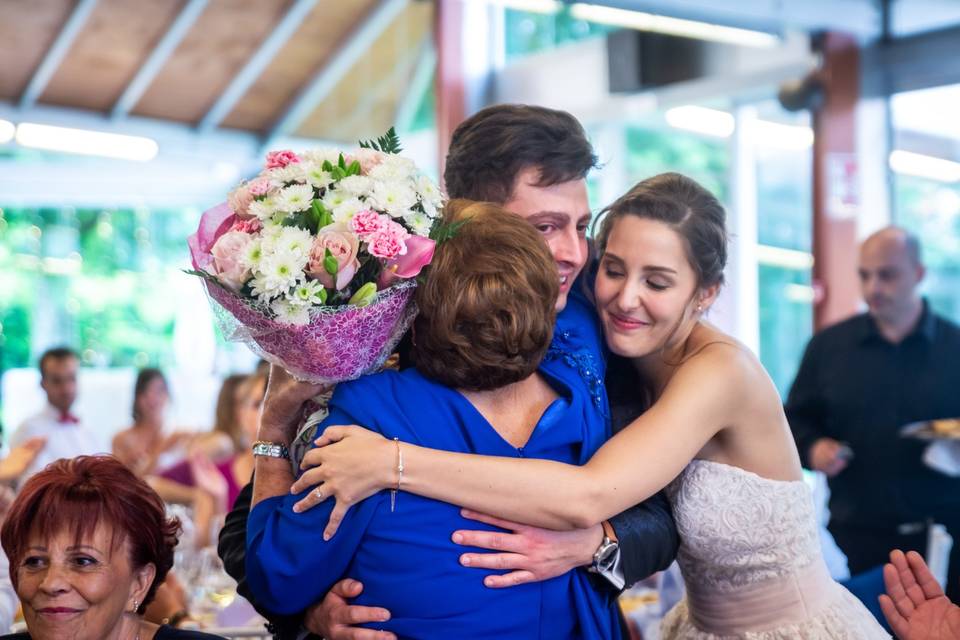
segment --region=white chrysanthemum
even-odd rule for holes
[[[254,271],[258,269],[263,255],[261,238],[255,238],[247,244],[240,258],[242,264]]]
[[[350,221],[356,213],[367,208],[367,205],[357,198],[350,198],[337,206],[333,209],[332,214],[334,222],[339,223],[346,223]]]
[[[355,175],[344,178],[337,183],[337,189],[341,190],[356,197],[366,196],[372,191],[374,184],[373,180],[365,176]]]
[[[278,321],[288,324],[295,325],[305,325],[309,323],[309,307],[292,304],[288,299],[280,299],[271,304],[271,309],[276,315]]]
[[[248,210],[255,217],[263,221],[270,219],[276,212],[275,206],[276,202],[275,199],[268,196],[262,200],[255,200],[250,203]]]
[[[301,270],[308,260],[313,241],[313,237],[309,231],[295,226],[289,227],[281,227],[277,234],[273,244],[273,249],[274,253],[287,254],[301,262]]]
[[[388,181],[407,180],[416,174],[416,167],[412,160],[397,155],[387,154],[381,163],[371,169],[369,176],[377,180]]]
[[[320,163],[312,162],[306,162],[304,167],[304,171],[306,180],[311,186],[317,189],[324,189],[328,187],[332,180],[330,173],[322,170]]]
[[[442,205],[442,194],[436,184],[427,175],[419,175],[416,180],[416,188],[426,212],[432,217],[436,217],[437,212]]]
[[[258,273],[255,277],[248,282],[253,296],[263,303],[269,303],[278,293],[278,292],[268,287],[268,283],[266,278]]]
[[[273,251],[274,244],[279,237],[285,227],[281,224],[284,216],[275,216],[263,221],[263,228],[260,233],[264,253],[269,253]]]
[[[430,232],[434,221],[426,214],[418,210],[414,210],[404,217],[404,221],[413,233],[420,236],[429,237]]]
[[[290,288],[294,287],[303,275],[303,263],[301,259],[289,253],[278,251],[262,257],[258,273],[263,279],[263,289],[272,296],[286,293]]]
[[[411,208],[416,205],[417,201],[416,193],[408,180],[397,180],[399,181],[379,182],[375,185],[369,202],[373,203],[375,208],[386,212],[394,218],[401,217],[409,214]]]
[[[319,281],[313,280],[309,280],[299,284],[291,291],[287,293],[286,298],[292,305],[299,306],[306,306],[322,304],[322,294],[324,287]]]
[[[278,201],[278,208],[282,211],[293,213],[305,210],[310,208],[314,196],[313,187],[309,185],[291,185],[281,190],[277,197]]]
[[[327,191],[321,201],[324,206],[330,211],[332,211],[345,202],[351,199],[351,194],[340,189],[338,186]]]
[[[284,167],[278,167],[266,170],[263,175],[269,179],[273,184],[279,187],[289,183],[305,183],[307,180],[305,169],[302,163],[291,163]]]
[[[328,161],[335,166],[338,162],[340,151],[332,148],[317,148],[300,154],[301,159],[314,164],[321,167],[324,161]]]

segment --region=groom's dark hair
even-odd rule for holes
[[[597,158],[581,124],[570,113],[538,106],[513,104],[502,104],[485,108],[461,123],[453,133],[446,161],[444,181],[449,198],[459,198],[503,204],[511,198],[518,174],[525,169],[536,166],[540,172],[536,186],[544,187],[584,178],[597,163]]]

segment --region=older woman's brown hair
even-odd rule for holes
[[[0,542],[13,567],[20,566],[32,533],[45,541],[66,529],[72,529],[77,541],[93,535],[98,525],[112,529],[112,548],[129,541],[131,566],[136,570],[152,563],[156,569],[155,578],[137,612],[141,613],[152,600],[158,587],[164,580],[174,561],[174,550],[180,530],[179,520],[166,517],[164,504],[156,492],[112,456],[80,456],[55,461],[27,481],[7,513],[0,534]],[[12,570],[11,578],[16,588],[18,581],[18,572]]]
[[[526,378],[536,370],[550,343],[556,314],[555,307],[559,291],[559,278],[552,255],[539,233],[526,220],[495,205],[464,200],[451,200],[446,206],[444,217],[447,222],[465,221],[454,237],[438,247],[425,282],[417,288],[416,299],[420,312],[414,323],[414,363],[423,374],[451,387],[477,391],[499,388]]]

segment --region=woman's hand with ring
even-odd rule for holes
[[[336,531],[344,516],[351,506],[383,489],[395,487],[397,470],[396,445],[379,434],[358,426],[331,426],[314,442],[317,446],[306,453],[300,467],[304,472],[291,487],[291,494],[297,494],[315,487],[293,506],[295,512],[304,512],[332,497],[336,502],[324,533],[324,539],[330,539]]]

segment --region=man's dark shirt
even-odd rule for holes
[[[829,481],[831,491],[830,508],[832,521],[844,525],[883,528],[932,518],[944,524],[960,520],[960,481],[928,468],[921,460],[926,442],[899,437],[901,427],[911,422],[960,416],[960,327],[932,313],[924,301],[924,310],[915,330],[897,345],[883,338],[869,314],[858,315],[814,335],[808,345],[785,408],[804,466],[809,467],[809,448],[818,438],[829,437],[848,444],[855,454],[848,467]]]

